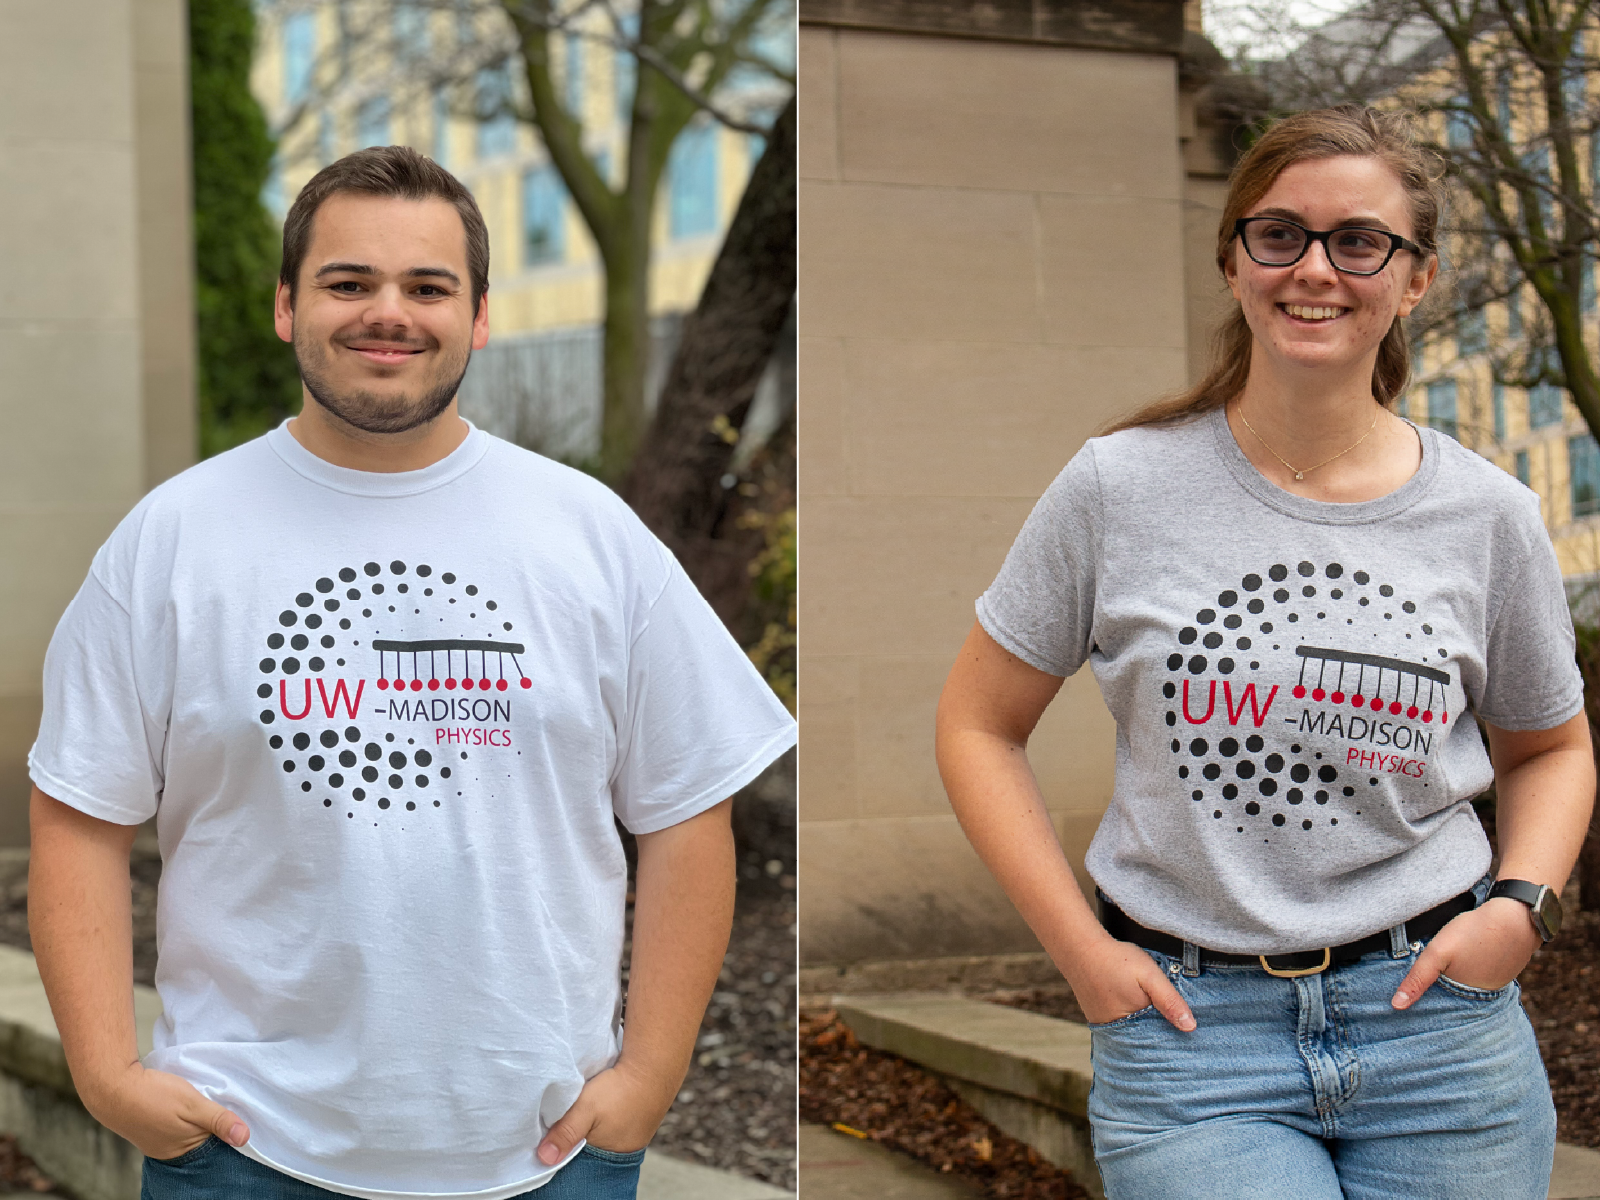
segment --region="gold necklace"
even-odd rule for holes
[[[1372,423],[1366,432],[1350,446],[1320,463],[1302,470],[1296,468],[1275,451],[1250,424],[1240,405],[1238,410],[1241,420],[1249,430],[1269,453],[1287,468],[1293,475],[1296,481],[1303,480],[1305,474],[1324,466],[1354,449],[1366,440],[1375,427],[1379,416],[1383,410],[1381,406],[1377,406]]]

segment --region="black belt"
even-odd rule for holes
[[[1329,966],[1353,962],[1369,952],[1391,950],[1390,933],[1386,930],[1343,945],[1269,956],[1234,954],[1200,948],[1201,966],[1242,965],[1260,966],[1270,974],[1288,977],[1316,974]],[[1128,916],[1097,888],[1101,924],[1113,937],[1182,960],[1184,940],[1143,926]],[[1406,937],[1409,942],[1426,942],[1454,917],[1477,907],[1475,895],[1470,889],[1405,922]],[[1268,957],[1287,961],[1270,965]]]

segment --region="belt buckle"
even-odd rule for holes
[[[1258,958],[1264,970],[1270,975],[1281,978],[1298,978],[1318,974],[1327,969],[1331,962],[1331,947],[1324,947],[1324,958],[1321,964],[1313,967],[1302,969],[1276,969],[1269,964],[1266,955],[1259,955]]]

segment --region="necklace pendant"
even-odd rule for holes
[[[1303,472],[1296,472],[1294,476],[1295,480],[1299,481],[1303,480]]]

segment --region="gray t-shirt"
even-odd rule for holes
[[[1245,458],[1220,411],[1175,427],[1133,429],[1088,441],[1041,498],[976,611],[994,640],[1039,670],[1066,677],[1088,660],[1118,726],[1115,794],[1089,849],[1086,867],[1101,889],[1135,920],[1208,948],[1231,953],[1280,953],[1348,942],[1405,920],[1470,887],[1489,866],[1490,850],[1469,801],[1492,782],[1492,768],[1472,715],[1510,731],[1553,728],[1582,711],[1582,687],[1560,573],[1533,494],[1495,466],[1433,430],[1421,430],[1423,465],[1401,488],[1379,499],[1343,505],[1297,497],[1270,484]]]

